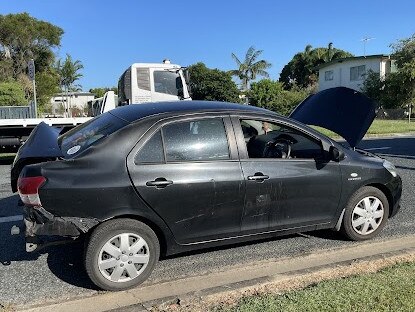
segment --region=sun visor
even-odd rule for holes
[[[348,142],[351,147],[355,147],[362,139],[371,125],[376,115],[376,103],[358,91],[344,87],[337,87],[318,92],[318,93],[309,97],[297,106],[295,110],[291,113],[290,118],[294,119],[305,124],[319,126],[335,132],[341,136]]]

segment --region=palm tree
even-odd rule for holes
[[[59,59],[56,66],[60,77],[60,83],[62,91],[66,93],[66,105],[68,105],[68,91],[72,90],[75,88],[80,89],[80,85],[76,85],[75,82],[80,79],[84,75],[79,72],[83,67],[82,63],[78,60],[73,61],[71,56],[67,53],[64,62],[60,59]],[[67,107],[68,113],[70,113],[70,106]]]
[[[262,54],[263,50],[256,50],[252,45],[246,53],[244,62],[241,62],[239,58],[232,52],[232,57],[235,61],[238,67],[237,69],[229,71],[232,76],[237,76],[241,81],[241,89],[244,91],[248,90],[250,85],[250,81],[256,79],[257,75],[266,77],[270,77],[266,70],[272,66],[271,64],[264,60],[257,60],[260,55]]]

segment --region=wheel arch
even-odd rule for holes
[[[156,235],[160,245],[160,256],[165,256],[167,253],[167,242],[168,238],[167,238],[165,233],[161,228],[161,227],[154,222],[149,219],[139,215],[131,214],[121,214],[104,220],[103,222],[99,223],[100,224],[107,221],[111,220],[122,219],[131,219],[139,221],[145,224],[151,228],[154,232]],[[92,230],[90,231],[94,230],[95,226]]]
[[[388,218],[390,218],[393,212],[393,198],[392,194],[388,188],[384,185],[380,183],[368,183],[370,184],[365,184],[356,189],[355,192],[356,192],[360,189],[367,186],[376,188],[380,190],[386,197],[388,201],[389,207],[389,211]],[[339,231],[340,231],[342,223],[344,218],[345,208],[342,208],[341,213],[335,225],[334,230]]]

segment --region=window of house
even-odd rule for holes
[[[331,71],[325,71],[325,81],[329,81],[333,80],[333,70],[329,70]]]
[[[350,81],[355,81],[364,80],[364,79],[366,72],[365,65],[361,65],[359,66],[351,67],[350,70]]]
[[[164,163],[164,153],[161,134],[161,131],[157,131],[144,145],[137,154],[135,158],[135,163]]]
[[[222,118],[210,118],[212,119],[195,120],[170,124],[163,127],[163,134],[167,161],[196,161],[219,160],[229,159],[229,153],[228,142]]]
[[[291,127],[266,121],[256,120],[242,120],[240,121],[244,137],[249,158],[264,158],[287,159],[315,159],[323,156],[323,151],[319,141]]]

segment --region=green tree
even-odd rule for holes
[[[77,85],[74,83],[78,80],[83,77],[83,74],[79,71],[84,68],[80,60],[73,60],[69,54],[66,54],[66,57],[64,61],[60,59],[58,60],[56,68],[58,73],[60,77],[60,83],[63,91],[68,91],[72,88],[75,88]]]
[[[0,106],[13,106],[26,105],[27,103],[24,91],[22,87],[18,82],[14,81],[11,81],[7,82],[0,82]]]
[[[303,51],[296,54],[294,56],[289,63],[284,66],[280,75],[279,81],[284,83],[286,89],[289,89],[295,86],[299,86],[301,88],[313,88],[316,84],[318,80],[318,71],[317,69],[318,65],[337,59],[354,56],[350,53],[339,49],[333,48],[333,44],[331,42],[326,49],[322,47],[313,49],[311,45],[307,45]]]
[[[12,61],[12,72],[13,78],[17,78],[21,74],[26,72],[27,64],[30,59],[34,59],[38,71],[40,72],[49,67],[54,59],[53,49],[59,46],[64,31],[60,28],[47,22],[32,17],[27,13],[0,15],[0,62],[9,59]]]
[[[118,89],[117,87],[113,87],[109,88],[110,87],[106,87],[102,88],[93,88],[88,91],[93,94],[94,94],[95,98],[99,98],[104,96],[105,93],[109,91],[113,91],[117,94],[118,93]]]
[[[392,58],[394,60],[396,67],[396,71],[389,73],[384,77],[382,77],[377,73],[369,71],[362,87],[362,92],[377,102],[379,106],[387,109],[390,108],[405,108],[407,104],[413,103],[415,100],[415,34],[409,38],[400,40],[396,43],[391,45],[393,51]]]
[[[285,90],[284,84],[278,81],[274,81],[269,79],[264,79],[253,83],[248,94],[250,104],[252,105],[269,109],[283,115],[287,115],[303,100],[311,93],[307,89],[294,88],[291,90]]]
[[[265,70],[273,66],[265,60],[258,60],[259,56],[263,53],[263,50],[256,50],[252,45],[246,53],[245,58],[243,62],[232,52],[232,57],[236,63],[238,68],[230,71],[230,74],[239,78],[241,82],[241,90],[244,91],[248,90],[250,86],[250,82],[256,79],[258,76],[269,77],[269,73]]]
[[[68,99],[68,92],[72,91],[76,91],[80,90],[80,85],[74,83],[78,80],[83,76],[80,70],[84,68],[80,60],[73,60],[69,54],[66,54],[66,57],[64,61],[59,59],[56,66],[57,72],[60,78],[60,83],[61,89],[66,95],[66,103],[69,104]],[[71,107],[67,107],[70,117],[71,115]]]
[[[36,85],[38,97],[37,98],[38,105],[41,112],[50,112],[51,106],[50,100],[53,96],[59,92],[59,76],[55,68],[50,68],[47,70],[45,70],[37,74]]]
[[[230,74],[218,69],[210,69],[206,67],[204,63],[200,62],[189,67],[190,79],[190,85],[193,99],[196,100],[222,101],[231,102],[239,102],[239,91]]]
[[[392,56],[395,61],[396,66],[401,79],[402,87],[407,95],[404,103],[401,103],[405,105],[415,100],[415,33],[411,37],[404,39],[400,40],[396,43],[391,45],[393,52]]]
[[[23,89],[26,100],[20,104],[26,103],[33,98],[33,87],[27,76],[27,64],[30,59],[34,59],[36,70],[36,74],[37,96],[39,109],[42,110],[44,105],[48,105],[51,96],[54,94],[59,83],[53,73],[53,68],[55,60],[54,49],[59,47],[63,31],[62,29],[49,23],[32,17],[27,13],[20,13],[18,14],[0,15],[0,81],[5,82],[13,81],[22,86],[18,89]]]

